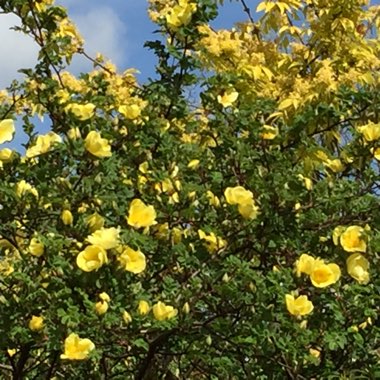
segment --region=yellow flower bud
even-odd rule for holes
[[[72,225],[73,223],[73,217],[72,213],[68,210],[63,210],[61,214],[61,219],[63,223],[63,224],[68,225]]]
[[[124,310],[123,314],[122,316],[125,323],[128,324],[132,322],[132,318],[130,314],[126,311]]]
[[[150,306],[148,302],[140,299],[138,307],[138,311],[140,315],[144,315],[148,314],[150,310]]]

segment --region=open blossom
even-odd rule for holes
[[[93,117],[94,115],[95,105],[91,103],[88,103],[84,105],[79,104],[75,103],[73,103],[66,106],[66,111],[70,111],[74,116],[80,120],[84,121],[89,119]]]
[[[105,249],[100,246],[96,245],[91,245],[86,247],[83,251],[78,254],[76,261],[77,264],[80,269],[86,272],[90,272],[98,269],[106,263],[108,262],[107,253]]]
[[[112,156],[111,147],[108,140],[104,138],[102,138],[99,132],[95,131],[90,131],[86,137],[85,142],[85,149],[93,155],[99,158],[109,157]]]
[[[32,158],[48,152],[51,151],[55,144],[61,143],[62,142],[62,138],[54,132],[50,132],[44,135],[39,135],[36,140],[35,143],[26,150],[26,157],[28,158]]]
[[[320,288],[326,287],[338,281],[341,275],[340,269],[338,265],[333,263],[327,264],[320,261],[316,261],[312,268],[310,275],[310,279],[313,285]]]
[[[127,271],[137,274],[143,272],[146,267],[146,259],[144,254],[139,250],[134,250],[128,246],[123,249],[122,253],[118,256],[118,260],[123,268]]]
[[[86,359],[91,351],[95,349],[94,343],[89,339],[81,339],[76,333],[72,333],[65,339],[64,348],[64,353],[60,355],[61,359],[78,360],[82,360]]]
[[[7,142],[12,140],[14,135],[15,131],[14,121],[11,119],[5,119],[1,121],[0,122],[0,144]]]
[[[235,187],[227,187],[224,193],[227,203],[231,205],[242,204],[249,203],[253,198],[253,193],[250,191],[241,186],[237,186]]]
[[[298,277],[303,273],[309,275],[311,274],[315,261],[315,258],[307,254],[302,254],[298,260],[297,260],[295,265],[296,269],[296,273]]]
[[[219,103],[225,108],[232,106],[232,105],[237,99],[239,95],[238,92],[233,89],[230,89],[226,91],[221,95],[218,95],[217,98],[218,103]]]
[[[365,232],[363,228],[357,225],[353,225],[348,227],[340,236],[340,243],[343,249],[347,252],[366,252],[366,247]]]
[[[130,120],[133,120],[139,117],[141,113],[141,109],[137,104],[133,104],[131,105],[123,105],[119,106],[118,111],[126,118]]]
[[[167,319],[170,319],[176,316],[178,312],[173,306],[166,305],[166,304],[160,301],[153,306],[153,314],[155,318],[156,319],[160,321]]]
[[[359,132],[363,135],[364,139],[368,142],[376,141],[376,140],[380,139],[380,124],[376,124],[372,122],[370,122],[370,123],[363,126],[361,126],[357,128]]]
[[[293,295],[287,294],[285,297],[286,302],[286,306],[289,313],[295,316],[302,316],[311,313],[314,307],[311,301],[309,301],[307,296],[303,295],[296,298],[295,299]]]
[[[20,180],[16,185],[16,195],[20,198],[28,193],[32,194],[36,197],[38,197],[38,193],[37,189],[28,183],[24,180]]]
[[[234,187],[227,187],[224,193],[227,203],[231,205],[238,205],[238,210],[241,215],[246,219],[255,219],[259,213],[259,209],[255,203],[252,192],[248,190],[241,186]]]
[[[326,264],[323,260],[319,258],[315,258],[307,254],[302,254],[295,264],[296,273],[298,277],[303,273],[309,275],[312,283],[315,287],[323,288],[328,286],[338,281],[341,275],[341,272],[339,266],[333,263]]]
[[[148,206],[143,202],[139,199],[134,199],[131,203],[129,210],[129,214],[127,218],[128,224],[135,228],[148,227],[156,224],[156,214],[155,210],[153,206]]]
[[[105,249],[106,250],[114,248],[118,245],[119,241],[119,236],[120,230],[117,228],[111,227],[113,228],[101,228],[98,230],[94,232],[89,236],[88,235],[87,240],[90,244],[99,246]]]
[[[369,271],[369,263],[367,259],[363,255],[359,253],[354,253],[348,257],[346,262],[349,275],[361,284],[367,284],[370,278]]]

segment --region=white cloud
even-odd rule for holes
[[[21,74],[16,71],[22,68],[30,68],[35,65],[37,58],[38,48],[31,38],[19,32],[9,29],[12,27],[20,24],[18,17],[10,14],[0,14],[0,34],[1,48],[0,71],[0,89],[1,89],[9,85],[13,79],[20,78]]]
[[[72,19],[76,24],[85,41],[85,49],[86,53],[94,57],[98,51],[118,65],[122,65],[127,60],[126,51],[126,27],[114,10],[108,7],[97,7],[83,14],[81,13],[72,13]],[[82,59],[78,57],[73,62],[74,70],[79,71],[88,69],[90,65],[87,60]]]
[[[69,16],[76,23],[80,33],[85,38],[85,50],[89,55],[94,56],[98,51],[111,60],[117,65],[122,65],[127,61],[126,50],[126,26],[120,18],[116,11],[108,6],[100,6],[90,2],[82,3],[77,9],[76,3],[71,1],[66,0],[64,5],[69,6]],[[31,68],[36,64],[37,60],[38,47],[31,38],[21,33],[10,29],[12,26],[21,24],[19,20],[16,16],[9,14],[0,15],[0,32],[1,50],[2,56],[0,60],[0,89],[9,85],[13,79],[22,77],[17,71],[21,68]],[[87,71],[91,69],[92,65],[86,58],[77,56],[73,61],[71,68],[74,72]]]

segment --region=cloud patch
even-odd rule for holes
[[[98,51],[110,59],[118,66],[125,66],[128,59],[127,50],[127,29],[125,24],[120,18],[117,11],[108,6],[102,6],[95,3],[86,2],[86,6],[66,0],[61,3],[69,7],[68,13],[70,18],[75,22],[81,34],[85,40],[85,50],[90,56],[94,56]],[[34,41],[28,36],[10,29],[12,27],[20,24],[19,18],[11,14],[0,14],[0,38],[2,50],[2,58],[0,61],[0,89],[4,88],[10,84],[13,79],[19,78],[23,75],[17,72],[20,68],[33,68],[37,61],[38,47]],[[76,73],[90,70],[92,65],[88,60],[83,57],[78,56],[74,58],[70,69]]]
[[[99,6],[84,13],[72,13],[71,18],[76,24],[81,34],[85,41],[85,49],[86,53],[93,57],[99,52],[114,62],[117,66],[125,64],[128,57],[126,54],[127,40],[127,28],[116,12],[112,8]],[[91,66],[88,61],[77,56],[73,62],[73,69],[76,71],[87,71]]]
[[[31,38],[24,34],[10,29],[12,27],[16,25],[20,25],[19,17],[9,14],[0,14],[0,33],[1,49],[0,70],[0,89],[2,89],[9,85],[13,79],[19,78],[23,75],[16,71],[22,68],[30,68],[34,66],[37,59],[38,47]]]

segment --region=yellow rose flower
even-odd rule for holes
[[[14,135],[15,131],[14,121],[11,119],[5,119],[1,121],[0,122],[0,144],[7,142],[12,140]]]
[[[20,180],[16,185],[16,195],[20,198],[28,193],[29,193],[35,196],[36,197],[38,197],[38,193],[37,189],[25,181],[26,180]]]
[[[364,256],[359,253],[355,253],[350,255],[346,261],[347,266],[347,270],[350,276],[352,277],[361,284],[368,284],[370,277],[368,270],[369,270],[369,262]]]
[[[44,252],[44,244],[39,241],[38,238],[32,238],[29,245],[28,249],[31,255],[32,254],[33,256],[40,257]]]
[[[73,223],[73,216],[70,210],[63,210],[61,214],[61,219],[64,225],[72,225]]]
[[[127,218],[128,224],[135,228],[148,227],[156,224],[155,217],[156,219],[156,214],[155,210],[153,206],[148,206],[143,202],[139,199],[134,199],[131,203],[129,210],[129,214]]]
[[[86,247],[83,251],[78,254],[76,261],[77,264],[80,269],[86,272],[90,272],[99,269],[100,267],[108,262],[107,253],[105,249],[100,246],[95,245],[91,245]]]
[[[340,277],[341,273],[339,266],[333,263],[329,264],[324,263],[319,261],[319,262],[314,263],[312,270],[310,274],[310,279],[313,285],[320,288],[326,287],[338,281]]]
[[[368,142],[377,141],[380,137],[380,124],[374,124],[375,123],[371,122],[368,124],[357,128],[360,133],[363,134],[364,139]]]
[[[65,107],[66,111],[70,111],[74,116],[80,120],[84,121],[89,119],[93,117],[94,115],[95,105],[91,103],[84,105],[74,103],[67,106]]]
[[[315,261],[315,259],[311,256],[307,254],[302,254],[298,260],[297,260],[295,265],[296,269],[296,273],[298,277],[300,277],[302,273],[309,275],[312,273],[313,268]]]
[[[320,350],[314,349],[315,348],[310,348],[309,350],[309,354],[318,359],[320,358],[320,354],[321,354]]]
[[[122,266],[125,270],[133,273],[136,274],[140,273],[144,271],[146,267],[146,260],[145,256],[142,252],[138,250],[134,250],[128,246],[124,248],[123,252],[119,255],[118,260]]]
[[[238,186],[234,187],[227,187],[224,193],[227,203],[231,205],[248,204],[253,200],[253,193],[250,191],[241,186]]]
[[[32,158],[45,153],[49,152],[55,144],[63,142],[60,136],[53,132],[50,132],[45,135],[39,135],[36,140],[35,143],[26,150],[26,157],[28,158]]]
[[[170,319],[176,316],[178,311],[174,307],[167,305],[166,304],[160,301],[154,305],[153,308],[153,314],[155,318],[156,319],[160,321],[167,319]]]
[[[12,357],[20,350],[16,349],[7,349],[7,352],[10,357]]]
[[[340,243],[343,249],[347,252],[365,252],[366,250],[365,231],[362,227],[354,225],[347,228],[340,236]]]
[[[108,157],[112,156],[111,147],[108,140],[101,137],[100,133],[99,133],[95,131],[90,131],[86,137],[85,142],[85,149],[93,155],[100,158]]]
[[[86,239],[90,244],[102,247],[106,250],[110,249],[115,248],[118,246],[119,242],[119,236],[120,230],[117,228],[111,227],[113,228],[103,228],[102,226],[102,228],[94,232],[90,235]]]
[[[106,313],[109,307],[108,303],[103,301],[100,301],[95,304],[95,310],[98,315],[102,315]]]
[[[148,302],[140,299],[138,307],[138,311],[140,315],[144,315],[148,314],[150,310],[150,306]]]
[[[286,306],[289,313],[295,316],[302,316],[311,313],[314,307],[311,301],[309,301],[307,296],[303,295],[298,297],[295,299],[293,295],[287,294],[285,297],[286,302]]]
[[[254,201],[249,202],[251,203],[243,204],[239,204],[238,206],[238,210],[241,215],[246,219],[256,219],[259,213],[259,208],[255,205]]]
[[[206,193],[206,195],[208,199],[210,205],[215,207],[219,207],[220,205],[220,201],[218,197],[215,194],[214,195],[212,191],[208,190]]]
[[[76,333],[72,333],[65,339],[64,348],[64,353],[60,355],[61,359],[78,360],[82,360],[86,359],[91,351],[95,349],[95,345],[91,340],[87,339],[81,339]]]
[[[139,106],[135,104],[131,105],[121,105],[118,109],[119,112],[126,118],[130,120],[133,120],[139,117],[141,113],[141,110]]]
[[[35,331],[40,331],[44,326],[44,318],[40,316],[35,316],[33,315],[28,324],[30,330]]]
[[[237,99],[239,95],[238,92],[233,89],[229,89],[222,94],[224,95],[218,95],[217,98],[218,103],[220,104],[225,108],[232,106],[232,105]]]
[[[332,234],[333,243],[337,246],[339,243],[339,239],[342,233],[344,232],[346,228],[345,226],[341,226],[340,225],[336,227],[335,227]]]
[[[14,151],[8,148],[3,148],[5,149],[0,150],[0,161],[4,162],[2,163],[7,163],[12,161],[14,156]]]

